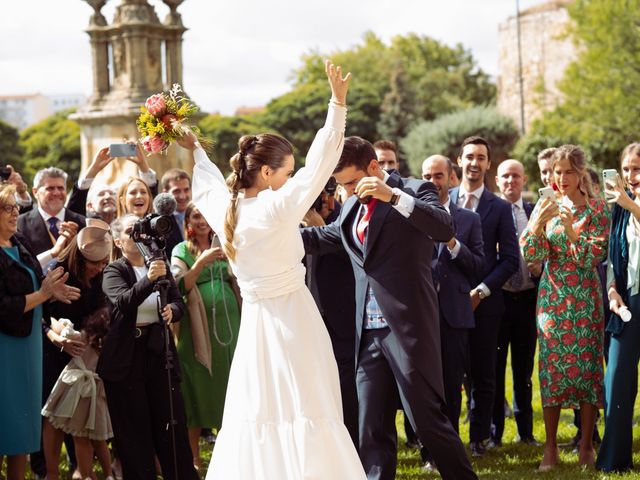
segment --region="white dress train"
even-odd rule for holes
[[[234,238],[237,255],[231,265],[241,289],[243,305],[239,337],[231,368],[221,431],[218,435],[206,480],[361,480],[367,478],[343,421],[338,372],[329,336],[315,303],[305,284],[305,270],[301,263],[304,253],[299,227],[302,218],[318,196],[335,168],[343,147],[346,109],[330,104],[326,124],[317,134],[306,159],[306,164],[278,191],[265,190],[255,198],[239,200],[237,225]],[[193,185],[194,202],[224,242],[224,218],[230,197],[222,174],[199,148],[194,154],[195,162]]]

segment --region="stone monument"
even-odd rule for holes
[[[140,113],[140,107],[151,94],[169,90],[174,83],[182,84],[182,38],[186,29],[176,8],[185,0],[161,0],[171,9],[164,22],[160,22],[153,7],[145,0],[121,0],[117,7],[112,23],[108,24],[101,10],[108,0],[85,0],[94,10],[86,31],[90,37],[92,52],[93,92],[86,105],[71,117],[81,125],[81,140],[82,170],[86,169],[99,149],[112,143],[121,143],[126,140],[137,140],[139,136],[134,122]],[[166,154],[151,155],[147,161],[160,177],[167,168],[178,167],[191,172],[193,165],[192,154],[173,144]],[[135,165],[125,159],[116,159],[102,172],[101,181],[117,185],[122,179],[137,173]]]
[[[561,100],[561,95],[557,88],[557,82],[563,77],[565,69],[576,57],[576,50],[571,37],[566,32],[570,19],[567,9],[572,0],[554,0],[541,3],[521,12],[519,16],[512,16],[499,25],[499,49],[497,93],[497,104],[500,111],[513,118],[516,124],[528,132],[532,121],[540,116],[543,112],[553,109]],[[521,125],[520,71],[518,53],[518,19],[520,28],[524,111],[524,125]]]

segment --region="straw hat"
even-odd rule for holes
[[[109,232],[109,225],[105,222],[101,220],[92,218],[86,218],[86,228],[81,229],[76,238],[78,248],[85,259],[94,262],[100,261],[108,257],[112,248],[112,238]]]

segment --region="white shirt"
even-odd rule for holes
[[[456,238],[455,240],[455,244],[453,248],[454,249],[450,249],[447,244],[447,249],[448,249],[452,260],[456,258],[459,252],[461,247],[459,242]],[[447,212],[448,213],[450,214],[450,205],[451,201],[450,197],[447,197],[447,201],[443,204],[443,206]]]
[[[158,316],[158,304],[159,292],[155,291],[144,300],[138,307],[136,322],[136,326],[145,326],[159,321]],[[133,266],[136,277],[138,281],[145,277],[148,272],[148,268],[145,266],[139,267]]]
[[[477,189],[470,192],[467,192],[461,184],[458,191],[458,195],[457,206],[463,208],[467,200],[467,196],[470,195],[474,196],[471,210],[475,212],[476,211],[481,197],[483,193],[485,188],[484,184]]]

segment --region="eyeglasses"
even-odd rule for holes
[[[19,215],[20,207],[16,204],[6,204],[1,207],[4,212],[11,215],[14,212]]]

